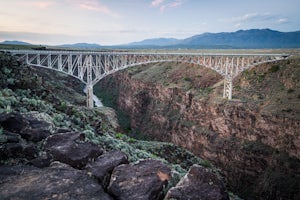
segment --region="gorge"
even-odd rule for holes
[[[150,199],[222,199],[299,199],[299,118],[299,95],[300,59],[295,57],[273,63],[260,65],[245,71],[234,80],[233,100],[222,99],[223,86],[222,77],[210,69],[196,65],[173,62],[152,64],[129,68],[106,77],[94,87],[94,93],[103,101],[104,107],[90,109],[85,107],[84,85],[72,77],[52,70],[20,65],[13,57],[6,54],[0,54],[0,177],[0,196],[4,198],[39,199],[47,198],[60,199],[127,199],[131,198]]]
[[[124,72],[114,74],[101,81],[96,88],[96,94],[102,98],[105,105],[109,105],[119,110],[119,121],[130,136],[174,143],[191,151],[195,154],[209,161],[222,170],[228,181],[229,188],[245,199],[297,199],[300,195],[298,191],[300,180],[299,174],[300,142],[299,132],[300,128],[299,95],[300,89],[299,70],[300,63],[298,58],[291,59],[270,64],[263,64],[244,72],[234,80],[235,87],[233,101],[228,101],[220,98],[222,91],[222,78],[217,73],[202,67],[177,63],[160,63],[152,65],[137,67],[129,69]]]

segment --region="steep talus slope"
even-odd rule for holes
[[[175,63],[165,63],[131,68],[124,72],[117,73],[101,81],[98,86],[98,94],[102,97],[104,102],[116,107],[124,116],[119,120],[124,122],[124,128],[128,130],[130,135],[163,141],[168,141],[186,148],[213,163],[223,171],[229,181],[229,185],[233,191],[238,192],[244,199],[298,199],[300,194],[298,190],[300,181],[299,171],[300,167],[300,121],[299,116],[300,112],[299,59],[296,58],[258,66],[252,69],[247,70],[235,79],[234,84],[233,101],[228,101],[221,98],[223,89],[222,77],[211,70],[198,66]],[[126,119],[130,119],[130,123],[126,123]]]

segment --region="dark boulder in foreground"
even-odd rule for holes
[[[59,199],[64,200],[68,199],[77,200],[87,199],[92,200],[113,200],[94,179],[87,175],[85,171],[77,170],[67,165],[58,162],[54,162],[51,167],[42,169],[23,167],[21,171],[19,167],[12,167],[6,168],[0,167],[1,171],[3,170],[7,173],[2,174],[2,180],[0,186],[0,199],[29,199],[33,200],[50,199]]]
[[[157,200],[163,198],[163,190],[171,176],[170,175],[171,171],[167,166],[159,161],[155,160],[146,160],[138,162],[137,164],[124,164],[117,167],[113,170],[112,176],[108,188],[108,192],[117,199],[122,200],[127,200],[131,199],[138,200]]]
[[[89,164],[88,163],[87,169],[90,173],[91,172],[94,177],[96,177],[103,187],[106,187],[109,183],[111,174],[114,168],[122,164],[129,164],[128,159],[126,154],[120,151],[115,150],[104,154],[99,157],[93,162]]]
[[[65,133],[60,133],[47,137],[45,145],[45,149],[53,158],[53,159],[70,165],[75,168],[81,169],[90,161],[96,158],[102,154],[103,150],[97,145],[93,143],[85,141],[85,135],[82,133],[70,132]]]
[[[50,124],[44,121],[39,120],[35,119],[31,114],[26,115],[18,113],[1,113],[0,116],[0,126],[2,126],[4,130],[8,132],[15,133],[19,134],[22,138],[28,141],[38,142],[44,139],[50,135]]]
[[[228,193],[226,192],[226,188],[223,183],[221,179],[211,170],[197,165],[193,165],[190,169],[187,175],[183,177],[177,185],[169,190],[164,200],[200,200],[198,199],[205,200],[229,200]]]

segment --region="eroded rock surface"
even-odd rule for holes
[[[126,154],[120,151],[113,151],[106,153],[97,158],[94,162],[90,163],[87,167],[87,170],[91,172],[93,176],[97,178],[100,183],[105,187],[109,184],[111,174],[114,168],[122,164],[129,164],[128,159]]]
[[[131,199],[140,200],[157,200],[163,198],[163,188],[167,185],[168,181],[171,177],[170,175],[171,171],[167,166],[159,161],[155,160],[145,160],[135,164],[124,164],[117,167],[113,170],[112,176],[108,188],[108,192],[113,195],[116,199],[125,200]]]
[[[177,185],[169,190],[164,200],[200,200],[198,199],[207,200],[229,200],[228,193],[226,192],[226,188],[223,183],[221,179],[214,173],[209,169],[197,165],[193,165],[190,169],[188,173],[180,181]]]
[[[30,115],[22,115],[19,113],[4,113],[0,114],[0,124],[6,131],[14,133],[18,133],[22,138],[28,141],[38,142],[44,139],[50,135],[50,124],[44,121],[41,121],[34,118]]]
[[[93,143],[89,142],[85,142],[85,135],[81,133],[71,132],[61,133],[55,134],[51,136],[46,139],[45,149],[53,158],[55,160],[68,164],[73,167],[80,169],[84,167],[88,162],[101,155],[103,151],[99,146]]]
[[[86,174],[85,171],[77,170],[65,164],[54,162],[51,167],[42,169],[23,167],[22,169],[15,167],[6,168],[6,175],[3,180],[0,185],[0,195],[1,199],[14,199],[18,200],[25,199],[37,200],[46,199],[51,199],[64,200],[68,199],[77,200],[87,199],[94,200],[112,200],[112,199],[95,180]]]

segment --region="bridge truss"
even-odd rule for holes
[[[233,79],[240,73],[246,69],[264,63],[277,61],[289,57],[285,54],[210,54],[188,53],[152,53],[130,52],[88,52],[66,51],[48,51],[26,50],[8,50],[12,55],[17,56],[19,60],[27,65],[46,68],[58,71],[74,77],[86,84],[87,90],[87,106],[91,108],[94,106],[93,99],[93,86],[104,77],[116,72],[133,66],[152,63],[163,62],[174,62],[189,63],[203,66],[212,69],[224,77],[224,86],[223,97],[225,98],[232,99]]]

